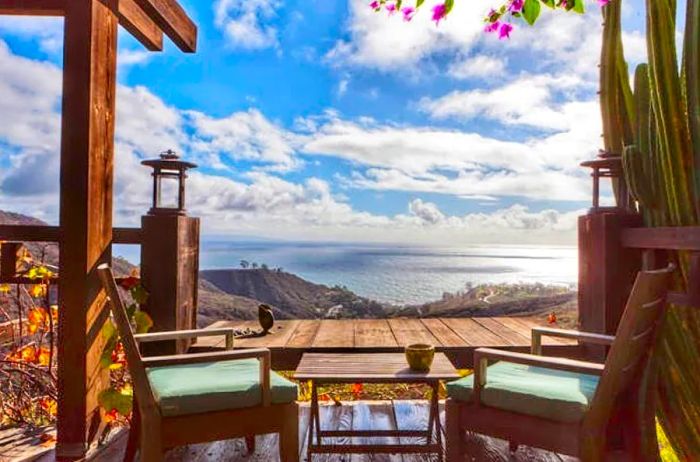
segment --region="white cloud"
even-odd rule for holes
[[[295,152],[291,144],[293,136],[281,127],[270,121],[255,108],[247,111],[237,112],[223,118],[214,118],[200,112],[192,111],[188,112],[189,123],[195,131],[191,145],[192,149],[210,161],[215,161],[218,167],[223,167],[227,164],[216,158],[224,157],[232,161],[241,160],[249,160],[260,163],[277,170],[288,170],[297,166],[299,162],[294,156]]]
[[[414,199],[409,204],[409,212],[427,224],[434,224],[442,222],[445,218],[444,214],[439,209],[436,204],[422,201],[421,199]]]
[[[455,61],[450,64],[447,71],[450,76],[456,79],[461,80],[478,78],[479,79],[487,79],[498,78],[503,75],[506,69],[506,59],[484,55],[476,55],[459,61]]]
[[[215,17],[215,25],[224,32],[228,41],[232,47],[247,50],[258,50],[268,48],[274,48],[279,45],[276,28],[266,23],[276,17],[276,10],[283,5],[279,0],[219,0],[214,3]]]
[[[503,86],[488,90],[477,89],[464,91],[454,91],[437,99],[422,98],[419,104],[420,108],[435,118],[440,119],[455,117],[469,119],[479,117],[483,117],[511,125],[527,125],[544,129],[555,130],[567,129],[571,123],[578,123],[578,121],[567,120],[562,116],[561,111],[555,101],[562,92],[575,90],[581,82],[576,76],[554,76],[544,74],[540,75],[523,75]]]

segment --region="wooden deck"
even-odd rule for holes
[[[278,321],[268,336],[239,338],[234,343],[235,348],[267,347],[271,349],[273,368],[280,370],[290,370],[295,368],[304,352],[401,352],[406,345],[414,343],[429,343],[436,346],[437,351],[443,351],[457,368],[471,368],[473,350],[479,347],[494,347],[517,351],[530,351],[530,332],[533,327],[542,325],[542,319],[529,317],[476,317],[472,318],[440,318],[408,319],[404,318],[337,320],[290,320]],[[544,338],[545,352],[551,355],[573,355],[579,348],[574,340]],[[260,330],[258,321],[218,321],[208,327],[230,327],[242,329]],[[224,339],[212,337],[200,339],[194,349],[224,348]]]
[[[354,429],[392,430],[399,429],[420,429],[427,426],[428,414],[428,401],[362,401],[358,402],[345,402],[341,405],[321,405],[321,426],[325,429],[341,430]],[[256,452],[247,455],[243,438],[177,448],[168,452],[166,462],[199,462],[210,461],[251,462],[274,462],[279,461],[276,435],[258,435],[256,443]],[[469,435],[466,455],[463,461],[504,462],[573,462],[578,459],[526,447],[520,447],[515,454],[510,455],[507,442],[476,435]],[[429,455],[404,455],[315,455],[312,462],[431,462]],[[95,462],[121,462],[126,442],[126,432],[122,432],[107,446],[94,453],[88,460]],[[300,407],[300,462],[307,462],[306,453],[309,407],[305,404]],[[29,458],[38,462],[56,462],[55,453],[50,450],[37,459]],[[19,447],[13,454],[19,459],[3,458],[7,454],[0,447],[0,461],[23,459]],[[409,438],[398,443],[410,443]],[[440,415],[444,420],[444,412]]]

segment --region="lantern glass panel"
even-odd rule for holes
[[[161,174],[158,178],[158,191],[156,207],[166,209],[177,209],[179,206],[179,175],[177,174],[161,172]]]

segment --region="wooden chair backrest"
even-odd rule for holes
[[[134,394],[138,401],[140,406],[155,406],[155,402],[142,360],[137,343],[133,335],[133,331],[127,313],[126,309],[115,279],[111,269],[106,263],[98,266],[97,271],[108,297],[108,300],[111,305],[111,310],[126,356],[128,369],[131,376],[134,388]]]
[[[589,412],[584,420],[584,425],[592,429],[601,429],[605,427],[613,412],[618,398],[642,385],[642,378],[657,342],[657,333],[662,322],[666,304],[666,298],[671,280],[671,275],[675,268],[673,264],[664,269],[639,272],[628,300],[613,343],[608,354],[604,369]]]

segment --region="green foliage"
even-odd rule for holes
[[[533,25],[536,21],[540,14],[541,8],[540,4],[540,0],[526,0],[523,6],[522,16],[528,24]]]

